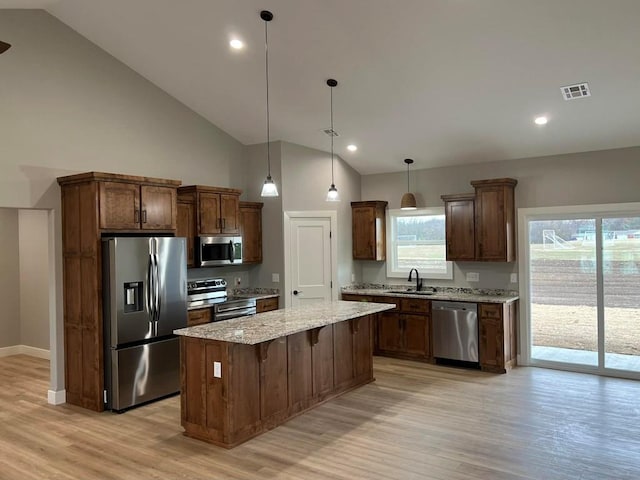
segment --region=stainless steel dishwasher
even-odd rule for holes
[[[456,360],[470,362],[478,362],[478,331],[477,304],[460,302],[432,301],[433,342],[434,358],[439,359]]]

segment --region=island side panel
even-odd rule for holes
[[[352,332],[352,324],[353,320],[333,324],[334,344],[334,380],[336,389],[342,389],[351,385],[353,381],[355,369],[354,362],[354,336]]]
[[[228,346],[230,353],[228,359],[228,366],[229,370],[228,381],[229,387],[227,391],[229,417],[230,421],[229,430],[225,436],[225,443],[236,444],[262,431],[260,405],[260,370],[259,345],[230,344]]]
[[[286,418],[288,406],[288,384],[287,369],[288,365],[287,358],[287,337],[277,339],[273,341],[265,342],[259,345],[260,357],[261,362],[260,369],[260,399],[261,417],[263,421],[267,421],[273,418]]]
[[[288,403],[290,412],[293,413],[301,411],[307,408],[309,404],[309,399],[313,396],[312,385],[312,365],[310,336],[310,331],[305,331],[287,337],[288,347]]]
[[[374,329],[376,323],[377,315],[371,315],[351,320],[351,325],[353,336],[354,348],[353,346],[354,370],[355,384],[362,384],[374,381],[373,372]]]
[[[334,363],[333,332],[332,324],[312,331],[311,330],[312,353],[312,393],[316,400],[321,400],[316,397],[321,397],[331,392],[334,388]]]

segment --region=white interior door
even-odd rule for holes
[[[331,236],[331,217],[294,217],[290,219],[288,233],[289,253],[288,258],[290,276],[289,291],[290,305],[294,306],[307,303],[330,301],[332,297],[332,259]]]

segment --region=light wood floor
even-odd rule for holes
[[[48,361],[21,355],[0,359],[0,480],[59,479],[437,479],[445,480],[568,479],[640,479],[640,382],[534,368],[517,368],[505,376],[378,358],[375,363],[376,382],[334,400],[230,451],[184,437],[179,422],[178,396],[121,414],[94,414],[73,406],[47,406]]]

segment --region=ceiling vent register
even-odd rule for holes
[[[561,90],[564,100],[570,100],[592,96],[587,82],[583,83],[565,86],[561,86]]]
[[[326,128],[328,129],[324,129],[323,131],[326,135],[331,137],[335,137],[339,136],[338,132],[331,128]]]

